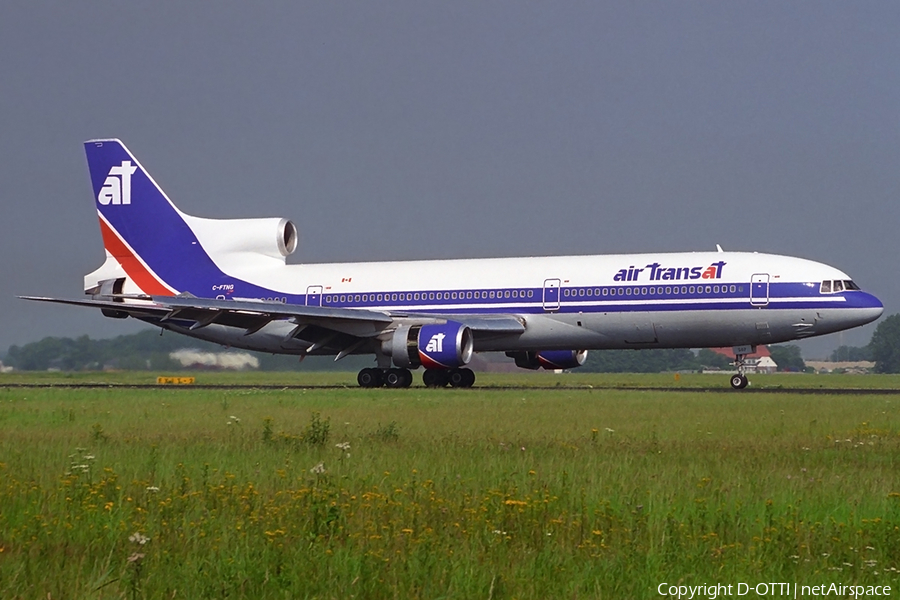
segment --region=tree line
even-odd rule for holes
[[[138,333],[97,340],[82,336],[76,338],[48,337],[36,342],[10,347],[2,362],[19,370],[40,371],[55,369],[66,371],[112,369],[131,370],[177,370],[183,366],[169,357],[169,353],[179,349],[190,348],[211,352],[224,351],[219,345],[178,335],[160,335],[158,330],[146,330]],[[587,363],[579,370],[591,372],[630,372],[641,373],[701,370],[705,368],[729,369],[730,359],[706,348],[696,353],[687,349],[596,350],[589,353]],[[900,373],[900,313],[883,319],[877,327],[868,345],[862,347],[842,346],[833,351],[830,357],[831,361],[873,361],[877,373]],[[260,360],[260,369],[273,371],[296,370],[355,370],[371,363],[371,357],[349,357],[335,364],[330,357],[309,357],[301,363],[297,357],[250,352]],[[770,354],[780,370],[802,371],[806,369],[799,347],[790,344],[769,346]]]

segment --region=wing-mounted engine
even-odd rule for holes
[[[265,256],[279,260],[283,263],[285,258],[296,250],[298,239],[298,232],[294,222],[284,218],[235,219],[222,220],[206,219],[184,215],[185,219],[207,253],[217,262],[226,256],[243,255]]]
[[[473,336],[469,327],[454,321],[438,324],[419,324],[399,327],[394,333],[390,341],[390,354],[395,365],[406,368],[415,368],[422,365],[427,369],[460,367],[466,365],[471,359],[473,352]]]
[[[534,370],[541,368],[548,370],[570,369],[579,367],[585,363],[587,356],[587,350],[562,350],[560,351],[520,352],[506,352],[507,356],[514,359],[517,367]]]

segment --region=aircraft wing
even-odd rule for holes
[[[462,323],[478,334],[487,335],[521,334],[526,330],[523,322],[513,315],[432,314],[321,307],[244,299],[224,300],[200,298],[189,296],[140,296],[141,302],[126,302],[110,299],[64,299],[45,297],[19,296],[28,300],[91,307],[137,317],[156,317],[162,322],[171,320],[192,321],[191,330],[214,323],[244,329],[247,336],[278,320],[289,320],[298,325],[312,326],[360,338],[372,337],[388,329],[395,320],[404,318],[435,322],[454,321]]]

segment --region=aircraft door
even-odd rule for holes
[[[544,281],[543,294],[543,306],[544,310],[549,312],[559,310],[560,306],[560,279],[547,279]]]
[[[310,286],[307,288],[306,299],[306,306],[322,306],[322,298],[323,286],[319,285],[317,286]]]
[[[764,306],[768,304],[769,300],[769,274],[755,274],[751,276],[750,302],[752,306]]]

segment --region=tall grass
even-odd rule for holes
[[[841,582],[896,586],[900,576],[900,416],[896,397],[634,391],[613,389],[461,390],[45,390],[0,388],[0,598],[558,598],[650,598],[662,581],[695,584],[747,581]]]

